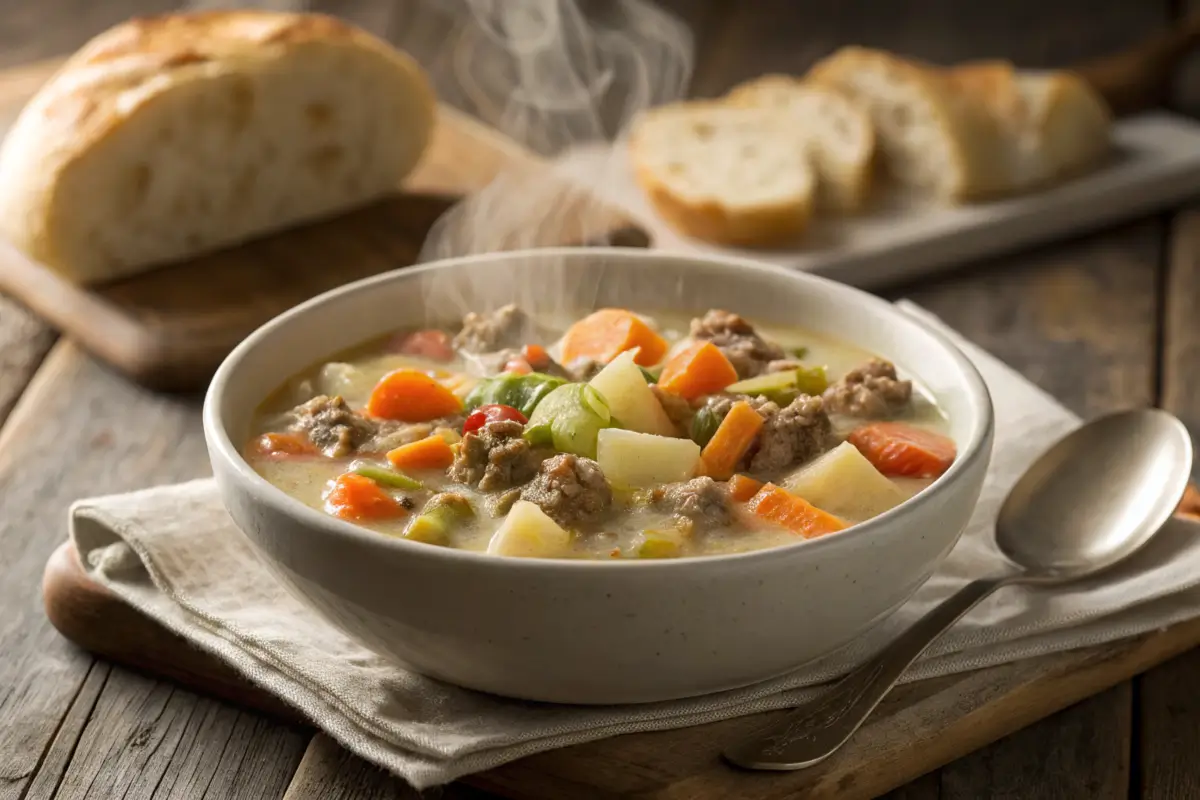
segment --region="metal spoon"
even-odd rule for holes
[[[1006,498],[996,523],[996,544],[1014,567],[1003,575],[975,580],[937,606],[870,660],[853,670],[824,695],[791,711],[785,719],[751,735],[748,741],[724,751],[726,759],[741,767],[763,770],[796,770],[817,764],[836,752],[852,736],[912,662],[945,630],[996,589],[1016,584],[1054,585],[1089,577],[1122,561],[1143,546],[1169,519],[1185,491],[1192,467],[1193,447],[1186,429],[1176,418],[1161,410],[1149,409],[1110,414],[1083,426],[1055,444],[1024,474]]]

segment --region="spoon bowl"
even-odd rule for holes
[[[1054,582],[1078,579],[1111,567],[1140,548],[1166,523],[1186,488],[1193,456],[1192,440],[1183,424],[1171,414],[1154,408],[1113,413],[1082,427],[1057,442],[1030,467],[1008,495],[996,522],[996,544],[1006,557],[1025,571],[1023,582]]]

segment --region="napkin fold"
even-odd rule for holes
[[[991,524],[1009,487],[1044,448],[1079,424],[1078,418],[996,359],[957,336],[933,316],[906,301],[898,305],[921,323],[948,335],[978,367],[993,396],[996,413],[995,453],[980,501],[964,535],[940,569],[909,602],[881,625],[845,648],[788,675],[753,686],[687,700],[635,706],[583,707],[532,703],[485,695],[420,676],[382,659],[332,628],[276,582],[224,511],[212,479],[77,502],[70,510],[70,532],[87,574],[153,619],[230,664],[253,682],[291,704],[351,751],[397,774],[419,790],[545,750],[626,733],[684,727],[794,705],[820,691],[817,685],[844,673],[970,579],[995,572],[1001,561],[992,544]],[[1200,529],[1177,518],[1128,563],[1093,580],[1055,589],[1007,588],[988,599],[947,632],[902,678],[906,682],[1102,643],[1153,630],[1200,615]]]

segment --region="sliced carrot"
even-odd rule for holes
[[[462,409],[462,401],[451,391],[426,373],[412,369],[398,369],[384,376],[373,389],[367,404],[367,412],[374,417],[412,422],[422,422],[459,413]]]
[[[454,451],[443,435],[434,434],[421,440],[397,447],[385,455],[392,465],[399,469],[445,469],[453,463]]]
[[[277,458],[281,457],[307,455],[316,455],[320,452],[309,440],[296,434],[271,432],[264,434],[256,439],[253,446],[254,453],[260,456]]]
[[[764,484],[762,482],[742,474],[734,474],[729,480],[729,486],[731,497],[738,502],[745,502],[749,500],[761,489]]]
[[[767,483],[748,501],[747,508],[756,516],[807,538],[814,538],[845,529],[848,525],[838,518],[813,506],[803,499],[773,484]]]
[[[602,309],[574,323],[567,331],[562,341],[562,361],[567,365],[579,359],[588,359],[605,364],[624,351],[639,348],[634,358],[635,363],[644,366],[653,366],[663,358],[668,348],[667,341],[629,310],[622,309]]]
[[[736,369],[720,349],[708,341],[698,341],[672,356],[664,366],[658,380],[660,388],[689,400],[704,395],[718,392],[738,380]]]
[[[735,403],[720,424],[710,441],[706,444],[701,453],[701,466],[704,474],[717,480],[725,480],[729,479],[738,463],[752,445],[764,423],[763,419],[745,400]]]
[[[551,360],[550,356],[546,349],[540,345],[536,344],[527,344],[522,349],[522,355],[526,362],[534,369],[540,370],[546,367]]]
[[[401,504],[371,479],[355,473],[345,473],[336,478],[325,498],[326,512],[344,519],[356,521],[388,519],[404,515],[408,512]]]
[[[879,472],[885,475],[929,478],[939,476],[949,468],[956,456],[956,448],[953,441],[937,433],[899,422],[875,422],[856,429],[847,438]]]

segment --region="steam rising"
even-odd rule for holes
[[[440,99],[465,111],[545,159],[552,159],[577,146],[617,142],[638,111],[683,97],[692,72],[692,35],[684,23],[647,0],[411,0],[379,4],[369,18],[348,18],[410,52],[429,73]],[[431,229],[418,260],[423,261],[490,252],[596,241],[618,224],[595,197],[605,195],[606,176],[615,177],[618,164],[611,156],[591,186],[584,187],[531,162],[506,165],[490,184],[450,209]],[[426,294],[426,309],[486,310],[514,301],[531,310],[589,306],[603,277],[600,267],[566,276],[559,270],[539,271],[537,282],[515,285],[505,270],[496,270],[494,279],[464,287],[441,281]],[[307,0],[187,0],[192,11],[234,7],[303,12],[313,5]]]
[[[439,93],[458,91],[466,111],[548,160],[577,146],[618,141],[638,111],[682,97],[691,74],[692,37],[684,23],[645,0],[458,0],[460,26],[441,52],[435,77]],[[610,211],[594,199],[604,195],[605,175],[613,176],[618,164],[611,158],[595,184],[587,188],[528,165],[508,168],[489,185],[448,211],[432,229],[422,250],[421,261],[498,251],[585,242],[603,238],[616,224]],[[600,280],[597,269],[587,276],[540,273],[536,284],[514,285],[508,276],[497,275],[492,286],[472,285],[472,301],[493,307],[514,301],[533,309],[589,304],[593,295],[578,283]],[[451,285],[441,284],[432,289],[427,306],[444,308],[449,300],[465,311],[468,303]]]

